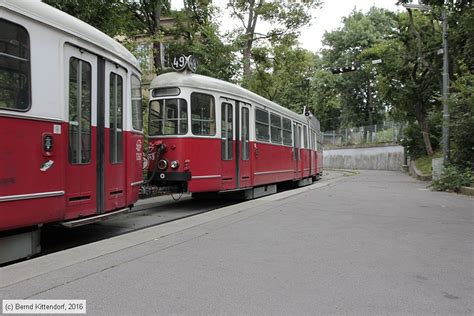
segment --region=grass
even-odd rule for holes
[[[428,175],[432,173],[432,159],[435,158],[439,158],[442,156],[442,152],[437,152],[432,155],[434,156],[422,156],[416,159],[415,162],[416,168],[423,174]]]

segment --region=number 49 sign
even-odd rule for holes
[[[187,56],[183,55],[177,55],[173,57],[172,66],[172,68],[176,71],[182,71],[186,68],[187,68],[192,72],[196,72],[197,68],[197,60],[195,56],[191,55]]]

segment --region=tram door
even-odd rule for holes
[[[100,128],[99,135],[99,139],[103,144],[103,152],[99,154],[98,159],[103,165],[103,176],[99,177],[103,179],[104,190],[100,193],[102,201],[98,211],[109,211],[120,208],[125,207],[126,201],[126,164],[124,124],[126,98],[127,72],[121,67],[105,60],[104,100],[105,108],[99,109],[99,126],[105,126],[105,128]]]
[[[126,74],[125,70],[101,58],[86,51],[66,44],[65,49],[65,102],[67,109],[67,124],[64,129],[68,145],[67,150],[68,161],[66,165],[66,210],[65,219],[71,219],[98,214],[125,206],[125,185],[124,120],[124,107],[126,94]]]
[[[251,180],[250,145],[249,141],[250,133],[250,105],[243,103],[239,102],[240,112],[238,117],[240,122],[239,124],[240,136],[237,145],[239,160],[238,158],[236,169],[237,167],[237,174],[239,181],[239,188],[251,187]]]
[[[250,133],[250,105],[237,101],[221,98],[221,154],[222,168],[221,172],[222,176],[221,190],[229,190],[243,188],[251,186],[251,179],[250,174],[251,170],[250,157],[250,145],[249,141]]]
[[[221,98],[221,167],[222,165],[221,174],[222,175],[221,182],[221,190],[227,190],[236,189],[238,186],[238,179],[237,175],[238,171],[236,167],[236,148],[235,143],[237,143],[235,136],[236,135],[235,131],[234,116],[236,109],[236,102],[225,98]]]
[[[301,125],[299,124],[293,124],[293,159],[295,164],[294,167],[294,179],[297,179],[301,177],[302,168],[301,157]]]
[[[63,134],[67,144],[64,149],[67,153],[68,160],[66,164],[65,183],[66,211],[65,220],[82,216],[94,215],[97,211],[97,141],[96,137],[97,129],[98,69],[98,57],[73,46],[65,45],[64,74],[64,99],[67,118],[62,130],[54,130],[58,134]]]

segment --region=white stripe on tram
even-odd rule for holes
[[[66,193],[63,191],[55,191],[51,192],[46,192],[27,194],[16,195],[4,196],[0,196],[0,202],[15,201],[20,200],[33,199],[51,197],[64,195]]]

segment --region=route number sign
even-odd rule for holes
[[[187,68],[192,72],[196,72],[197,68],[197,60],[195,56],[191,55],[187,56],[183,55],[177,55],[173,57],[172,66],[173,70],[178,71],[182,71]]]

